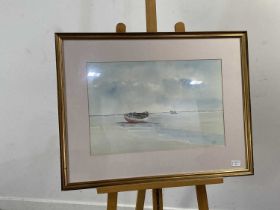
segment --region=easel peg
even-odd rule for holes
[[[116,32],[119,33],[125,33],[126,31],[126,25],[123,23],[118,23],[116,26]]]
[[[185,32],[185,24],[182,22],[177,22],[175,25],[175,32]]]

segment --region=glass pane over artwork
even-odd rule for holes
[[[225,145],[224,124],[224,116],[222,86],[222,60],[216,59],[208,60],[160,61],[106,62],[87,62],[88,109],[89,108],[90,133],[91,155],[102,155],[169,150],[187,149],[195,147]]]

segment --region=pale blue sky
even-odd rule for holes
[[[88,83],[89,111],[90,115],[115,114],[122,114],[128,112],[141,112],[145,111],[154,112],[167,112],[171,110],[184,111],[196,110],[201,111],[207,110],[214,111],[223,109],[222,100],[222,60],[193,60],[191,61],[161,61],[127,62],[91,63],[87,63]]]

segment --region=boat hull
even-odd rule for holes
[[[141,119],[134,118],[126,116],[124,116],[125,120],[130,123],[142,123],[147,121],[148,117]]]
[[[132,113],[128,113],[124,114],[124,117],[127,122],[132,123],[141,123],[146,122],[149,116],[149,113],[148,112],[138,113],[134,112]]]

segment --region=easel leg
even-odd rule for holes
[[[113,193],[108,193],[107,204],[107,210],[117,210],[117,197],[118,193],[116,192],[111,192]]]
[[[197,198],[198,206],[199,210],[209,210],[208,203],[206,188],[206,186],[204,185],[196,185],[196,190]]]
[[[147,32],[157,32],[157,25],[156,8],[156,0],[146,0],[146,28]]]
[[[154,189],[152,190],[153,204],[153,210],[163,210],[163,202],[162,193],[162,189]]]
[[[136,209],[137,210],[142,210],[144,209],[144,205],[145,199],[146,190],[138,190],[137,196]]]

